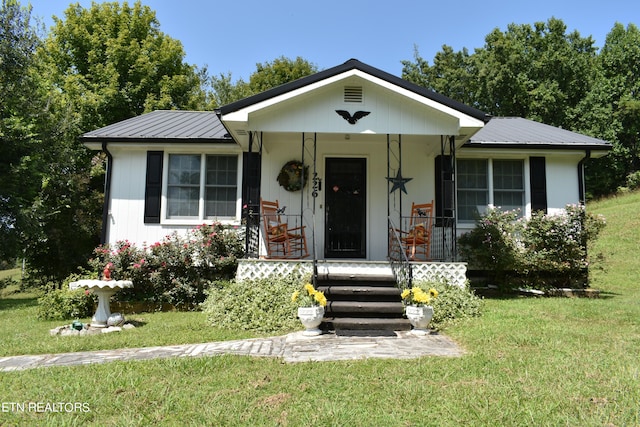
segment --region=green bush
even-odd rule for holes
[[[589,243],[595,240],[605,225],[604,217],[588,214],[583,206],[567,205],[563,214],[547,215],[540,212],[534,213],[529,220],[523,219],[517,220],[514,214],[493,209],[478,220],[476,228],[459,238],[460,252],[463,259],[469,262],[470,268],[485,270],[491,283],[505,289],[517,286],[522,286],[538,289],[558,287],[585,287],[588,283],[588,265],[587,248]]]
[[[202,225],[189,231],[185,237],[173,232],[162,241],[140,248],[127,241],[119,241],[112,247],[107,245],[99,247],[94,251],[96,256],[88,262],[95,271],[101,273],[110,262],[111,277],[116,280],[124,279],[133,281],[134,286],[117,294],[116,298],[121,301],[141,301],[160,304],[169,303],[181,308],[195,309],[206,298],[205,291],[212,281],[229,279],[234,276],[237,266],[237,259],[243,256],[243,247],[241,238],[237,230],[226,228],[218,222],[212,225]]]
[[[300,327],[296,314],[296,306],[291,299],[293,292],[299,288],[303,278],[295,273],[281,278],[234,281],[222,281],[214,283],[207,292],[207,298],[201,306],[211,324],[221,328],[251,330],[268,333],[277,333],[290,331]]]
[[[464,287],[452,285],[445,281],[418,281],[413,285],[425,289],[435,288],[438,292],[437,298],[432,299],[430,304],[434,309],[434,315],[429,327],[439,329],[458,320],[467,318],[480,316],[482,308],[482,299],[475,295],[470,289],[467,283]]]
[[[94,313],[96,301],[96,297],[84,289],[80,289],[71,291],[68,286],[69,282],[77,279],[77,277],[71,276],[65,282],[61,289],[56,289],[51,285],[48,286],[43,296],[38,299],[38,306],[36,312],[37,319],[42,320],[69,320],[89,317]]]

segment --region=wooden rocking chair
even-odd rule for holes
[[[397,230],[400,234],[400,239],[406,251],[407,256],[409,260],[416,260],[426,261],[430,260],[430,252],[432,232],[434,206],[433,201],[431,203],[421,204],[412,203],[411,215],[409,225],[409,229],[405,231],[401,230]]]
[[[305,226],[290,228],[286,221],[282,221],[281,216],[282,212],[280,208],[277,199],[275,202],[267,201],[261,199],[260,203],[265,236],[265,240],[267,252],[267,258],[276,259],[294,259],[305,258],[309,256],[305,234]]]

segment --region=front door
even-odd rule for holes
[[[366,158],[326,158],[325,179],[325,258],[366,258]]]

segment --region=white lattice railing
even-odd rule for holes
[[[303,274],[313,273],[313,265],[311,260],[277,260],[243,259],[239,261],[236,280],[254,279],[285,276],[297,270]],[[465,263],[445,262],[421,263],[411,263],[413,271],[413,281],[446,279],[449,283],[461,286],[465,284],[467,267]],[[390,264],[385,261],[318,261],[318,274],[350,274],[373,275],[392,275]]]

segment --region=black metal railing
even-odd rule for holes
[[[260,257],[260,232],[265,230],[264,219],[259,211],[259,205],[255,205],[247,208],[244,217],[245,233],[245,258],[251,258],[255,259]],[[288,230],[300,236],[299,243],[290,248],[292,252],[283,252],[284,248],[276,253],[272,254],[274,258],[301,259],[309,257],[308,249],[310,242],[306,241],[309,237],[306,229],[302,230],[302,215],[288,214],[280,214],[280,220],[283,224],[287,224]],[[263,255],[270,257],[268,253]]]
[[[411,250],[405,246],[405,250],[409,255],[410,261],[423,261],[433,262],[454,261],[456,252],[456,235],[455,222],[453,218],[433,217],[421,217],[419,222],[409,216],[403,216],[400,220],[400,230],[399,235],[401,244],[405,241],[410,240],[411,236],[427,240],[428,248],[419,248],[411,257]]]
[[[407,289],[412,287],[413,277],[412,268],[407,256],[406,250],[401,241],[400,235],[390,218],[388,218],[389,242],[389,255],[388,255],[393,274],[400,289]]]
[[[255,204],[245,206],[243,214],[243,222],[245,226],[245,258],[259,258],[260,226],[260,222],[259,205]]]

